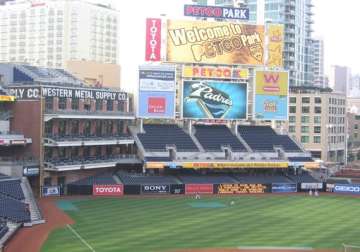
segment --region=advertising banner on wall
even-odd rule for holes
[[[284,26],[280,24],[267,24],[267,33],[268,41],[267,48],[268,56],[266,64],[269,67],[283,67],[283,56],[282,58],[284,47]]]
[[[201,78],[222,79],[248,79],[249,77],[249,70],[247,69],[232,67],[216,66],[194,66],[185,65],[183,68],[182,76],[186,78]]]
[[[166,54],[168,62],[187,63],[229,64],[264,65],[264,45],[265,31],[264,26],[226,22],[191,21],[167,20],[167,52]]]
[[[159,18],[147,18],[146,21],[146,38],[145,57],[145,61],[160,61],[161,59],[161,19]]]
[[[186,184],[185,187],[185,194],[213,194],[213,184]]]
[[[43,195],[43,196],[47,197],[48,196],[60,196],[60,187],[58,186],[44,186],[42,191]]]
[[[360,194],[360,184],[335,184],[334,189],[333,187],[333,192],[340,193]]]
[[[217,169],[236,168],[271,168],[273,169],[278,168],[282,169],[283,168],[288,168],[288,163],[286,162],[195,162],[183,162],[182,166],[184,167],[182,168],[195,169],[199,169],[203,168],[210,169]]]
[[[323,183],[301,183],[300,187],[302,188],[300,189],[322,189],[323,187]]]
[[[256,71],[256,87],[254,101],[254,118],[258,120],[288,120],[288,72],[272,71]]]
[[[273,193],[286,193],[297,192],[297,184],[295,183],[273,183],[271,188]]]
[[[247,85],[243,83],[237,83],[214,81],[183,81],[183,89],[182,112],[183,118],[194,119],[228,119],[232,120],[241,119],[246,119],[247,115]]]
[[[146,66],[141,66],[139,69],[139,86],[138,109],[138,117],[143,118],[175,118],[175,92],[176,88],[175,77],[175,68],[171,66],[154,67]]]
[[[141,192],[144,194],[163,194],[170,193],[170,185],[142,185],[141,188]]]
[[[243,8],[223,7],[217,6],[197,5],[184,5],[184,16],[200,17],[211,18],[232,19],[243,20],[249,20],[249,9],[247,8]]]
[[[121,196],[124,194],[123,185],[119,184],[114,184],[116,185],[93,185],[93,195],[96,196]]]
[[[218,194],[252,194],[265,193],[268,187],[266,185],[260,184],[219,184],[217,190]]]

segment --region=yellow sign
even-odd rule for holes
[[[256,71],[256,95],[268,95],[283,96],[287,96],[288,94],[288,72],[272,71]]]
[[[183,77],[188,78],[206,78],[227,79],[248,79],[249,77],[249,73],[248,69],[235,68],[229,67],[224,67],[202,66],[189,66],[185,65],[183,68]]]
[[[266,185],[258,184],[220,184],[218,188],[218,193],[221,194],[241,194],[260,193],[265,193],[266,187],[267,189]]]
[[[149,169],[163,169],[164,167],[164,163],[156,162],[147,162],[146,164],[146,168]]]
[[[304,164],[304,168],[307,169],[318,169],[320,168],[320,164],[316,162],[305,162]]]
[[[1,95],[0,96],[0,101],[11,101],[9,102],[15,101],[15,96]]]
[[[266,64],[269,67],[282,67],[283,65],[283,59],[282,54],[283,56],[284,42],[284,26],[280,24],[268,24],[267,28],[268,46],[267,44],[268,58]]]
[[[200,168],[198,169],[205,168],[213,168],[217,169],[230,168],[288,168],[288,163],[286,162],[217,162],[210,162],[212,163],[206,162],[201,162],[193,163],[189,162],[185,162],[182,164],[183,168]]]
[[[184,21],[168,20],[167,25],[167,61],[171,62],[194,63],[227,64],[264,65],[264,40],[265,35],[264,26],[224,22],[192,21]]]

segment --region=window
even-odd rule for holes
[[[296,103],[296,97],[290,97],[290,103]]]
[[[96,111],[98,111],[102,110],[102,100],[96,100],[96,104],[95,108],[96,106]]]
[[[358,133],[354,133],[354,137],[355,139],[358,138]]]
[[[294,127],[296,126],[289,126],[289,132],[291,133],[295,133],[296,128]]]
[[[302,113],[309,113],[310,111],[310,107],[302,107]]]
[[[46,97],[45,100],[45,108],[48,110],[53,110],[53,97]]]
[[[317,104],[321,104],[321,97],[315,97],[314,100],[315,103]]]
[[[107,107],[107,111],[113,111],[113,101],[109,100],[108,100],[106,105]]]
[[[296,121],[296,117],[294,116],[289,116],[289,122],[291,123],[295,123]]]
[[[301,143],[309,143],[309,136],[301,136]]]
[[[310,103],[310,97],[302,97],[302,103]]]
[[[321,117],[319,116],[314,116],[314,123],[321,123]]]
[[[72,98],[71,103],[71,109],[74,110],[78,110],[79,108],[79,99],[75,98]]]
[[[358,124],[355,124],[354,127],[354,129],[358,129]]]
[[[315,143],[321,143],[321,137],[319,136],[314,136],[313,141]]]
[[[74,135],[78,135],[79,133],[79,121],[77,120],[75,120],[71,122],[71,134]]]
[[[91,110],[91,99],[88,98],[84,100],[84,110],[89,111]]]
[[[314,133],[321,133],[321,126],[315,126],[314,129]]]
[[[289,108],[289,112],[292,113],[296,113],[296,106],[290,106]]]
[[[64,120],[60,120],[58,126],[58,133],[61,137],[62,136],[66,134],[66,124]]]
[[[125,102],[123,101],[118,101],[118,111],[123,112],[125,112]]]
[[[61,97],[59,98],[58,107],[59,109],[64,110],[66,109],[66,101],[67,99],[63,97]]]
[[[309,127],[307,126],[301,126],[301,132],[304,133],[308,133],[309,131]]]
[[[321,107],[314,107],[314,113],[319,114],[321,114]]]
[[[309,116],[302,116],[301,118],[301,122],[304,123],[309,123]]]

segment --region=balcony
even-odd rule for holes
[[[26,138],[24,135],[15,133],[7,132],[0,132],[0,146],[24,146],[27,144],[33,143],[31,138]]]
[[[46,109],[44,115],[44,121],[49,121],[52,119],[131,119],[135,119],[135,116],[133,112],[108,111],[90,111],[68,110],[56,110]]]
[[[104,135],[100,136],[92,135],[88,136],[80,135],[66,135],[62,136],[58,135],[49,135],[44,137],[44,146],[52,147],[85,146],[90,146],[111,145],[134,144],[134,140],[132,136],[123,134],[118,134],[116,135]]]
[[[122,155],[98,156],[93,156],[76,159],[70,159],[66,158],[58,159],[49,159],[44,161],[44,166],[46,171],[57,171],[55,172],[66,171],[79,170],[96,169],[114,167],[118,164],[137,163],[141,164],[141,160],[136,157],[138,156],[131,154],[126,154]]]

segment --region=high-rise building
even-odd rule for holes
[[[324,41],[321,39],[314,39],[312,43],[313,57],[313,65],[314,81],[314,85],[320,87],[325,88],[326,86],[326,79],[324,73]]]
[[[351,69],[348,67],[335,65],[331,67],[330,82],[330,87],[335,91],[347,95],[350,87]]]
[[[313,17],[312,6],[313,8],[312,0],[215,0],[214,4],[221,5],[245,6],[249,8],[249,22],[261,24],[268,23],[277,23],[284,24],[285,30],[285,43],[283,56],[285,69],[289,70],[290,75],[289,80],[290,86],[312,86],[314,78],[313,72],[312,40],[311,35],[313,31],[312,26],[313,22],[312,15]],[[211,5],[214,1],[198,0],[192,0],[199,4],[207,4]]]
[[[57,0],[37,2],[16,0],[7,2],[0,6],[0,62],[24,63],[36,66],[67,69],[76,74],[75,72],[68,69],[68,65],[74,65],[70,62],[90,62],[88,61],[109,65],[117,65],[118,61],[118,12],[109,6],[89,3],[81,0],[68,1],[62,0]],[[99,72],[96,77],[101,76],[104,78],[104,73]],[[90,77],[85,76],[78,76],[85,79]],[[117,85],[119,85],[120,77],[117,81]],[[120,72],[120,67],[116,70]],[[102,79],[99,77],[97,81]],[[94,72],[90,74],[93,76]]]

